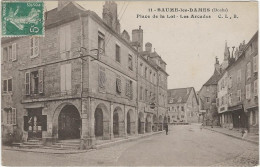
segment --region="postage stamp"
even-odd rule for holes
[[[2,14],[1,12],[2,18],[2,37],[26,36],[30,35],[29,36],[33,35],[42,36],[44,35],[44,3],[42,2],[2,2]]]

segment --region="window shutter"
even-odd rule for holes
[[[16,125],[16,108],[12,108],[12,124]]]
[[[43,89],[44,91],[43,86],[43,69],[39,69],[38,71],[39,75],[39,93],[43,93]]]
[[[16,47],[17,46],[16,43],[13,43],[12,46],[12,61],[13,61],[17,60],[17,56]]]
[[[60,53],[66,52],[65,51],[66,42],[65,37],[65,28],[64,27],[60,27],[59,35],[60,37],[60,42],[59,40],[60,44]]]
[[[65,39],[66,37],[66,51],[70,51],[71,49],[71,32],[70,25],[68,25],[65,27],[66,31],[65,29],[66,32],[65,36],[66,35]]]
[[[25,75],[25,95],[30,95],[30,72],[26,72]]]
[[[249,84],[248,87],[249,91],[248,92],[248,97],[250,100],[251,96],[251,84]]]
[[[24,116],[24,131],[28,131],[29,124],[28,121],[28,116]]]
[[[42,131],[47,131],[47,115],[43,115],[41,116],[42,120],[41,118],[42,124]]]
[[[66,78],[65,76],[66,80],[66,90],[71,90],[71,64],[66,64],[66,70],[65,74],[66,72]]]
[[[61,91],[65,91],[65,85],[66,79],[65,81],[66,71],[65,72],[66,68],[65,65],[61,65],[61,70],[60,75],[61,79],[60,82],[61,86],[60,84],[61,88]]]

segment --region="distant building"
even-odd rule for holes
[[[198,93],[198,94],[200,101],[200,114],[204,115],[203,116],[203,123],[206,125],[210,125],[213,123],[214,125],[218,125],[219,123],[218,118],[218,114],[216,105],[217,91],[217,83],[221,75],[221,68],[218,60],[216,59],[215,65],[215,69],[213,74],[210,78],[202,87]]]
[[[168,106],[167,104],[168,110],[168,122],[173,123],[177,123],[181,122],[186,123],[198,123],[199,121],[199,102],[194,88],[192,87],[187,87],[189,88],[169,89],[168,92]]]

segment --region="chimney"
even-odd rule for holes
[[[152,52],[152,44],[149,42],[148,41],[145,45],[145,51],[146,51],[150,53]]]
[[[103,6],[103,10],[102,17],[104,22],[115,31],[119,34],[120,34],[120,24],[118,19],[117,10],[117,4],[113,1],[106,1],[104,5]]]
[[[139,29],[136,29],[132,30],[132,42],[137,42],[139,45],[138,51],[143,51],[143,29],[142,31],[141,26],[139,26]]]
[[[58,1],[58,11],[59,11],[63,8],[68,4],[71,2],[68,1]]]
[[[220,69],[221,71],[219,62],[218,57],[214,58],[216,59],[215,66],[215,70],[216,70],[220,73],[221,73]]]

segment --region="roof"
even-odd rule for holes
[[[172,104],[186,103],[192,90],[194,90],[194,94],[195,92],[195,91],[193,87],[187,87],[189,88],[184,88],[172,89],[168,89],[167,93],[168,95],[168,103],[170,103],[170,100]]]
[[[213,74],[210,78],[203,86],[216,85],[217,85],[219,78],[220,80],[221,74],[222,73],[220,73],[215,69],[214,73]]]

